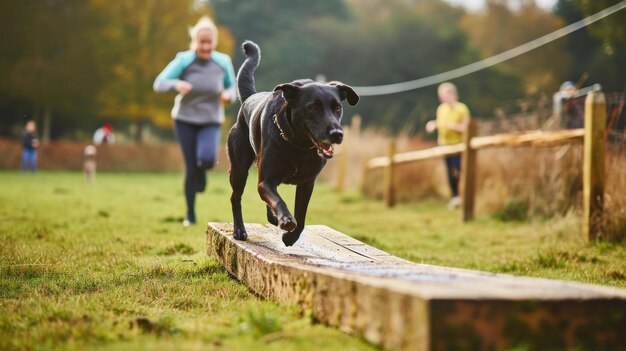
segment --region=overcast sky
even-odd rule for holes
[[[450,3],[462,5],[469,10],[474,11],[481,9],[485,5],[485,0],[444,0]],[[543,8],[547,10],[551,10],[551,9],[558,0],[535,0],[538,5]],[[515,1],[511,2],[515,4]]]

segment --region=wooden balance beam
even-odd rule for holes
[[[248,242],[233,240],[231,223],[209,223],[207,233],[207,253],[217,258],[231,274],[260,296],[283,303],[298,305],[303,312],[324,323],[363,337],[375,345],[398,350],[501,350],[522,346],[538,349],[626,350],[626,290],[552,280],[522,277],[413,263],[396,257],[365,244],[325,226],[318,225],[308,226],[294,247],[285,247],[281,240],[281,230],[271,225],[247,224]]]

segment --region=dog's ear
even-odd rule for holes
[[[353,106],[357,104],[360,98],[358,94],[354,91],[352,87],[337,81],[333,81],[328,84],[337,88],[339,93],[339,95],[342,101],[347,99],[348,103]]]
[[[299,94],[300,92],[300,87],[291,83],[284,83],[286,84],[281,84],[275,87],[274,91],[281,90],[284,98],[289,102],[291,102],[295,100]]]

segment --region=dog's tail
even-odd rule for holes
[[[242,47],[245,54],[246,58],[239,70],[237,76],[237,86],[240,98],[242,103],[250,96],[256,93],[254,77],[254,72],[260,61],[260,48],[252,41],[247,40],[243,43]]]

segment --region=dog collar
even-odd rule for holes
[[[310,145],[308,140],[306,145],[301,144],[296,142],[296,138],[289,138],[294,135],[293,130],[291,130],[291,126],[289,126],[289,121],[285,120],[286,125],[284,129],[281,126],[279,121],[281,114],[286,113],[287,103],[273,116],[273,122],[276,126],[280,132],[280,136],[286,141],[295,147],[304,150],[315,148],[315,145]]]
[[[289,140],[286,135],[282,128],[281,127],[278,121],[278,116],[276,113],[273,118],[273,121],[275,125],[276,125],[280,132],[280,135],[284,140],[289,142]]]

